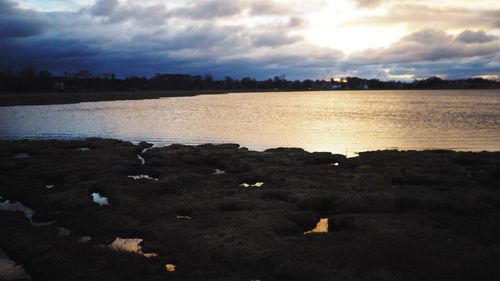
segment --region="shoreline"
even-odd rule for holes
[[[23,265],[26,272],[36,280],[182,280],[193,281],[208,276],[210,280],[345,280],[409,280],[494,280],[500,273],[496,260],[500,259],[500,178],[497,174],[500,163],[500,152],[408,151],[381,151],[365,152],[354,158],[328,153],[309,153],[299,148],[279,148],[256,152],[233,144],[175,145],[155,147],[143,142],[137,144],[116,140],[95,138],[82,141],[26,141],[0,141],[0,207],[7,199],[35,212],[0,211],[0,248],[10,257]],[[141,248],[125,253],[115,244],[118,239],[142,239]]]
[[[362,92],[387,91],[450,91],[447,89],[390,89],[386,90],[382,89],[356,90],[293,90],[257,89],[255,90],[197,90],[175,91],[161,91],[113,92],[49,92],[27,93],[0,93],[0,107],[39,105],[73,104],[85,102],[117,101],[120,100],[135,100],[156,99],[172,97],[191,97],[201,95],[216,95],[234,93],[252,93],[281,92],[320,92],[324,91],[339,92],[347,92],[351,91]],[[449,89],[455,91],[471,91],[475,90],[488,91],[497,91],[500,89]]]

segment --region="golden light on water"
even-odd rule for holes
[[[315,228],[311,230],[304,233],[306,236],[306,234],[319,233],[328,233],[328,218],[322,218],[317,224]]]
[[[110,245],[109,247],[114,250],[116,251],[133,253],[141,255],[148,258],[155,257],[159,256],[155,253],[146,253],[142,252],[142,246],[140,246],[140,243],[144,240],[142,239],[135,238],[131,239],[128,239],[116,238]]]
[[[174,272],[176,268],[176,265],[172,264],[166,264],[165,267],[168,272]]]

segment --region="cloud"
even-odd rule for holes
[[[385,0],[354,0],[354,2],[357,7],[364,8],[369,8],[373,7],[378,6],[385,2]]]
[[[365,64],[409,63],[414,62],[435,61],[456,58],[468,58],[492,55],[500,53],[500,43],[495,37],[488,35],[482,31],[474,32],[466,31],[455,37],[443,31],[431,29],[425,29],[406,36],[397,42],[386,48],[370,49],[358,52],[352,54],[349,59],[356,63]]]
[[[43,14],[33,11],[34,10],[21,9],[17,7],[14,2],[4,0],[0,0],[0,37],[26,37],[38,35],[43,33],[49,28],[49,23],[47,19]]]
[[[494,41],[498,40],[498,38],[492,35],[488,35],[483,31],[477,31],[465,30],[456,37],[456,40],[461,42],[468,43],[485,43]]]
[[[93,15],[100,16],[108,15],[112,13],[119,5],[119,1],[117,0],[97,0],[95,4],[91,7],[91,11]]]
[[[346,22],[343,26],[387,26],[402,25],[407,27],[420,29],[425,28],[438,28],[442,29],[449,28],[488,28],[495,27],[496,23],[500,17],[500,9],[484,9],[461,7],[439,7],[416,3],[398,3],[390,5],[386,13],[381,15],[374,15],[356,19]]]
[[[289,79],[325,78],[338,73],[385,79],[400,79],[433,75],[447,75],[451,77],[499,74],[500,64],[499,41],[491,27],[498,18],[496,9],[439,8],[417,3],[429,3],[429,1],[381,1],[356,1],[364,7],[377,7],[376,13],[349,5],[345,7],[366,17],[347,23],[374,26],[403,26],[407,34],[396,42],[384,48],[362,50],[347,56],[335,48],[335,41],[330,45],[319,45],[308,39],[307,32],[315,28],[313,15],[328,7],[328,1],[320,0],[307,1],[291,0],[226,0],[176,1],[152,0],[143,1],[123,0],[98,0],[61,12],[45,12],[28,0],[34,9],[25,4],[21,6],[12,1],[0,0],[0,68],[7,66],[22,67],[29,65],[58,72],[88,69],[96,73],[115,73],[120,76],[137,75],[153,75],[158,72],[202,74],[211,73],[217,77],[232,76],[236,78],[246,76],[264,79],[285,73]],[[337,38],[335,34],[326,32],[322,35]]]

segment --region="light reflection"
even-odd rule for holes
[[[165,267],[168,272],[174,272],[176,268],[176,265],[172,264],[166,264]]]
[[[104,197],[102,196],[98,193],[92,193],[92,196],[93,202],[101,206],[108,205],[110,205],[107,197]]]
[[[31,280],[31,278],[28,274],[24,269],[22,265],[18,265],[15,261],[11,260],[1,249],[0,252],[0,280],[10,281],[13,280]]]
[[[117,251],[122,252],[126,252],[138,254],[148,258],[155,257],[159,256],[155,253],[146,253],[142,252],[142,246],[140,246],[140,244],[143,240],[144,239],[134,238],[129,238],[125,239],[117,237],[109,246],[111,249]]]
[[[264,182],[259,182],[252,184],[244,183],[240,184],[240,187],[245,188],[261,188],[264,184]]]
[[[266,93],[243,93],[143,100],[86,103],[62,105],[6,107],[0,109],[0,120],[4,121],[0,129],[0,137],[18,138],[33,137],[41,138],[80,137],[96,136],[134,141],[147,141],[162,145],[174,143],[192,144],[213,143],[236,143],[253,150],[263,150],[278,147],[301,147],[308,151],[327,151],[352,156],[357,152],[385,149],[448,149],[474,151],[483,150],[500,151],[500,138],[496,124],[500,117],[500,90],[451,91],[345,91]],[[145,159],[138,155],[142,165]]]
[[[157,178],[153,178],[148,175],[129,175],[128,178],[132,178],[134,180],[138,180],[145,179],[149,180],[158,181],[158,179]]]
[[[319,233],[328,233],[328,218],[322,218],[317,224],[315,228],[309,231],[303,233],[306,235],[306,234]]]

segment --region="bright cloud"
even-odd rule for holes
[[[500,4],[497,0],[456,1],[404,0],[315,0],[311,1],[287,0],[147,0],[143,1],[123,0],[74,0],[70,1],[52,0],[0,0],[0,67],[23,67],[27,65],[59,72],[87,69],[97,73],[112,72],[121,75],[151,75],[158,72],[203,74],[211,73],[217,76],[231,75],[237,77],[250,76],[262,79],[285,73],[290,78],[327,78],[334,75],[354,75],[384,79],[409,80],[438,74],[452,78],[480,76],[497,78],[500,73]]]

